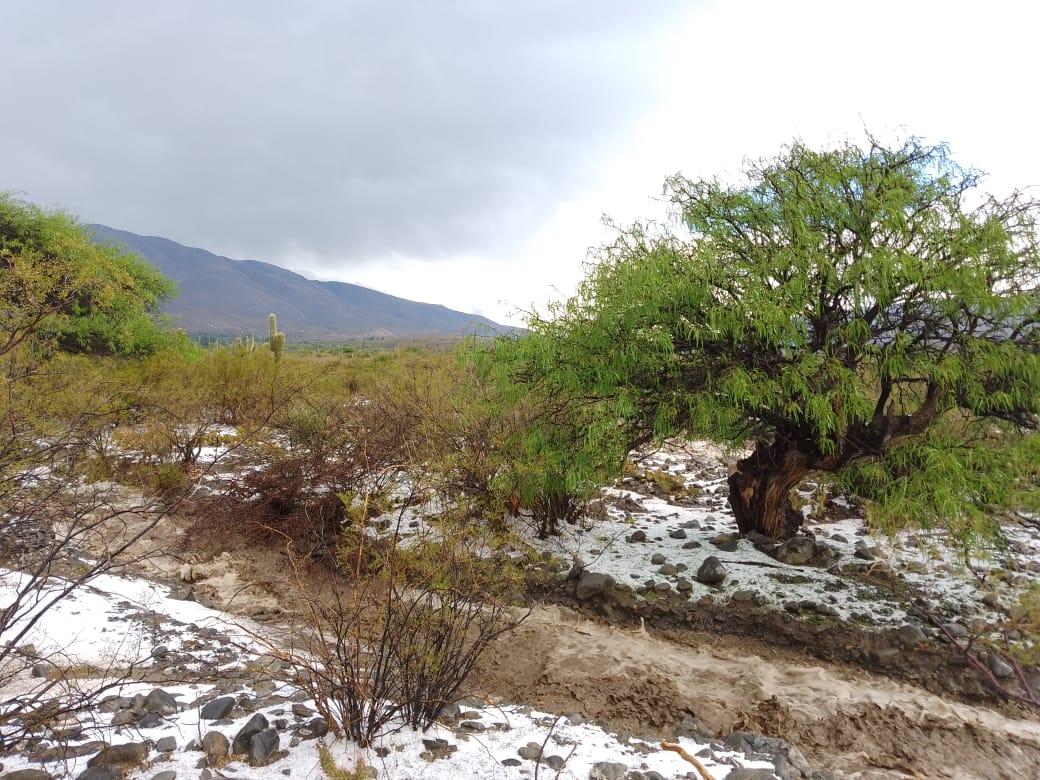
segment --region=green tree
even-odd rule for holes
[[[165,332],[158,317],[158,306],[175,291],[172,283],[139,257],[113,246],[99,245],[75,219],[62,211],[44,209],[0,192],[0,356],[28,341],[47,341],[67,351],[113,354],[141,354],[153,351],[174,338]]]
[[[891,147],[873,141],[818,152],[796,142],[771,159],[747,165],[741,185],[673,176],[666,184],[674,218],[664,225],[635,224],[604,249],[575,297],[530,320],[530,335],[499,346],[514,379],[558,403],[596,412],[599,424],[584,431],[583,454],[602,440],[604,472],[617,464],[613,443],[620,439],[630,448],[671,435],[711,438],[738,446],[753,442],[752,454],[736,463],[729,480],[730,502],[740,529],[782,538],[795,532],[804,518],[791,502],[790,490],[812,472],[826,472],[869,501],[878,516],[905,521],[957,523],[960,530],[973,529],[991,506],[1012,500],[1027,485],[1014,468],[1036,450],[1036,440],[1020,435],[1036,428],[1040,402],[1040,268],[1036,224],[1039,204],[1017,193],[1002,199],[979,193],[979,174],[953,163],[946,148],[913,139]]]

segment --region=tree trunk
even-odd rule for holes
[[[783,443],[779,442],[773,445],[759,444],[751,456],[737,462],[735,471],[728,478],[730,503],[740,532],[745,533],[753,530],[772,538],[788,538],[796,533],[804,519],[800,510],[794,508],[790,499],[790,492],[809,471],[808,460],[805,455]]]

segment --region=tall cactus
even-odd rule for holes
[[[284,332],[277,332],[277,320],[276,315],[272,313],[268,316],[269,330],[269,346],[276,359],[279,359],[285,346],[286,338]]]

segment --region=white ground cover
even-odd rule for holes
[[[546,743],[545,756],[559,756],[567,761],[558,777],[585,780],[595,762],[619,762],[634,770],[659,772],[666,777],[684,776],[694,768],[674,752],[661,751],[658,744],[634,739],[622,741],[591,723],[574,723],[516,706],[466,706],[465,720],[480,722],[486,730],[468,735],[438,725],[423,734],[408,729],[384,738],[364,751],[345,741],[328,742],[339,765],[352,768],[358,760],[379,770],[379,778],[531,778],[535,762],[521,759],[518,766],[503,765],[501,761],[518,758],[517,749],[531,742]],[[229,642],[239,643],[237,666],[250,662],[249,637],[256,625],[245,626],[230,615],[192,602],[171,599],[163,586],[130,576],[103,575],[47,611],[26,641],[34,643],[40,656],[56,651],[55,661],[113,667],[145,658],[160,644],[172,650],[180,646],[198,649],[200,659],[224,660]],[[114,744],[175,737],[179,748],[171,754],[151,753],[150,764],[130,776],[144,780],[163,770],[175,770],[180,778],[197,777],[202,752],[182,748],[215,728],[231,739],[253,714],[248,712],[216,726],[200,720],[201,701],[213,696],[215,685],[200,675],[199,682],[161,685],[186,708],[166,718],[159,728],[111,727],[112,714],[94,711],[83,717],[84,731],[72,744],[95,739]],[[226,776],[278,780],[284,777],[323,777],[314,739],[289,748],[290,732],[283,732],[280,747],[288,753],[267,767],[254,768],[235,761],[220,771]],[[747,760],[738,754],[683,738],[679,743],[692,754],[698,754],[714,778],[725,778],[734,766],[771,769],[767,762]],[[74,777],[86,768],[90,755],[42,765],[16,754],[3,759],[4,771],[42,767],[60,777]],[[282,687],[258,709],[272,723],[283,718],[291,723],[290,703],[301,701],[312,707],[298,692]],[[444,738],[458,750],[445,759],[426,761],[422,739]],[[0,606],[9,601],[20,574],[4,570],[0,575]],[[107,695],[147,694],[156,684],[127,683]],[[238,688],[222,687],[221,694],[256,696],[245,679]],[[555,777],[557,772],[543,765],[539,776]]]
[[[724,495],[726,472],[711,444],[692,445],[693,454],[665,450],[645,458],[642,467],[667,471],[701,492],[691,507],[625,489],[605,488],[608,518],[562,528],[560,536],[531,542],[537,549],[581,561],[586,570],[610,575],[620,584],[638,588],[649,581],[670,583],[672,596],[681,578],[691,583],[690,600],[708,597],[719,602],[753,592],[767,603],[780,607],[793,602],[813,602],[841,619],[888,627],[906,624],[908,601],[895,593],[831,573],[819,566],[785,566],[757,549],[747,539],[738,539],[736,551],[724,552],[710,542],[721,533],[734,536],[739,532]],[[1040,531],[1029,525],[1010,525],[1004,530],[1012,545],[1007,549],[991,548],[976,554],[969,569],[955,545],[943,544],[943,531],[902,532],[892,538],[869,534],[860,518],[808,524],[807,530],[839,552],[838,563],[867,563],[854,558],[857,540],[878,548],[877,559],[892,567],[907,582],[906,595],[927,596],[939,613],[968,611],[979,620],[997,619],[998,614],[981,600],[985,591],[979,586],[985,578],[1005,604],[1010,604],[1040,571]],[[702,585],[694,579],[698,568],[709,555],[719,558],[729,574],[720,586]],[[687,568],[673,575],[661,574],[651,560],[655,553],[663,554],[668,564]],[[636,529],[645,531],[646,542],[625,541]],[[993,575],[999,571],[1005,575],[998,584]]]

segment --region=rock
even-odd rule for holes
[[[966,639],[969,635],[969,630],[964,626],[958,623],[950,622],[942,624],[942,628],[946,630],[954,639]]]
[[[575,591],[576,598],[580,601],[586,601],[601,593],[615,584],[614,579],[610,576],[605,574],[587,571],[583,571],[578,580]]]
[[[523,764],[520,760],[513,758],[506,758],[500,762],[503,766],[512,767],[520,766]]]
[[[589,780],[624,780],[628,769],[625,764],[612,762],[596,762],[591,768],[589,776]]]
[[[203,737],[202,744],[202,749],[210,760],[210,763],[215,763],[229,755],[231,747],[228,739],[222,732],[216,731],[210,731]]]
[[[841,543],[847,544],[849,540],[847,537],[839,533],[831,534],[829,538],[833,541]]]
[[[701,542],[694,540],[692,540],[687,542],[682,545],[682,549],[694,549],[699,548],[702,546]]]
[[[276,692],[278,688],[277,684],[270,680],[262,680],[251,684],[251,687],[258,696],[268,696]]]
[[[541,754],[541,745],[534,742],[530,742],[518,749],[517,754],[523,759],[533,761],[538,759]]]
[[[146,714],[138,721],[137,726],[139,728],[157,728],[162,726],[165,722],[162,716],[155,714]]]
[[[200,717],[205,720],[218,720],[227,717],[235,705],[235,697],[225,696],[213,700],[204,705],[200,712]]]
[[[665,576],[672,576],[677,575],[678,571],[675,565],[671,564],[663,564],[658,568],[658,573]]]
[[[895,637],[902,647],[907,649],[915,647],[919,643],[926,642],[927,638],[923,631],[918,626],[908,623],[900,627],[895,633]]]
[[[327,723],[323,717],[318,716],[313,718],[308,722],[307,727],[309,738],[321,738],[327,735],[329,731],[329,728]]]
[[[122,776],[120,773],[108,767],[94,766],[96,767],[89,767],[77,776],[76,780],[119,780]],[[9,775],[6,777],[12,777]]]
[[[625,539],[628,543],[641,543],[646,541],[646,532],[640,529],[635,531]]]
[[[702,562],[695,575],[696,580],[704,584],[715,585],[719,584],[725,580],[727,576],[727,571],[719,559],[714,556],[710,556]]]
[[[808,563],[816,553],[816,543],[811,539],[805,536],[796,536],[789,539],[778,547],[773,554],[774,558],[784,564],[799,566]]]
[[[868,546],[864,540],[861,539],[856,542],[855,547],[854,556],[862,560],[874,560],[877,556],[879,551],[876,546]]]
[[[653,590],[657,593],[661,593],[662,594],[670,592],[671,588],[670,584],[666,582],[658,582],[653,586]]]
[[[150,751],[147,743],[125,743],[118,745],[111,745],[103,747],[100,752],[88,761],[88,767],[111,767],[115,766],[126,767],[133,766],[143,763],[147,758]]]
[[[813,769],[799,749],[782,739],[740,731],[735,731],[724,740],[724,747],[744,753],[762,753],[767,755],[781,777],[810,777]],[[736,775],[747,780],[756,780],[760,778],[773,777],[774,773],[768,770],[757,770],[739,769],[730,773],[727,778],[733,777],[735,772],[768,772],[764,775]]]
[[[131,710],[121,710],[114,713],[110,724],[114,727],[118,727],[131,724],[135,722],[137,718]]]
[[[155,748],[159,752],[171,752],[177,749],[177,741],[175,737],[171,736],[163,737],[156,741]]]
[[[2,776],[2,780],[51,780],[51,775],[45,771],[37,769],[21,769],[6,774]]]
[[[247,721],[236,735],[232,743],[232,752],[237,755],[246,755],[249,753],[251,741],[254,736],[270,726],[267,720],[261,713],[256,713]]]
[[[563,768],[566,762],[564,758],[558,755],[550,755],[542,758],[542,763],[549,767],[551,769],[558,772]]]
[[[738,545],[737,540],[728,534],[717,534],[710,542],[721,551],[728,552],[736,552]]]
[[[422,741],[426,752],[432,757],[428,760],[438,760],[447,758],[457,751],[458,747],[444,739],[436,738],[438,739],[423,739]]]
[[[177,776],[176,772],[168,770],[168,771],[159,772],[152,777],[151,780],[176,780]]]
[[[178,712],[179,706],[175,699],[172,695],[160,688],[156,688],[151,691],[145,699],[143,706],[146,712],[158,715],[168,715]]]
[[[251,740],[248,757],[250,766],[255,767],[261,767],[271,763],[273,756],[280,746],[280,737],[276,728],[266,728],[253,736]]]
[[[687,593],[692,592],[693,588],[692,583],[688,580],[681,577],[677,579],[676,588],[679,592]]]
[[[678,529],[674,529],[668,533],[669,538],[679,540],[687,538],[687,534],[685,530],[680,528]]]
[[[651,558],[651,565],[660,565],[665,563],[667,559],[665,555],[659,552],[653,554]]]
[[[303,703],[294,703],[291,708],[292,714],[297,717],[304,718],[312,716],[315,711]],[[442,715],[445,713],[442,709]]]
[[[763,769],[734,768],[726,776],[727,780],[772,780],[775,776],[773,770]]]
[[[990,669],[997,678],[1004,679],[1011,677],[1014,673],[1013,668],[1002,658],[996,654],[990,654],[988,658],[988,665]]]

